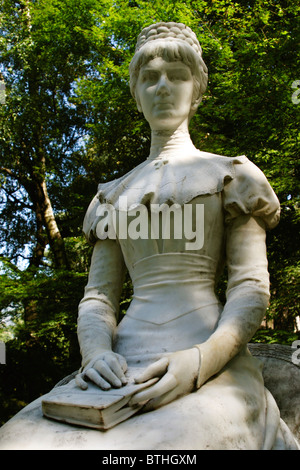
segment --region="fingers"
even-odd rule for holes
[[[127,364],[126,360],[122,355],[115,353],[115,357],[116,357],[121,368],[123,373],[125,373],[127,370]]]
[[[167,357],[163,357],[146,368],[139,376],[135,378],[135,382],[137,383],[141,383],[146,381],[152,378],[159,377],[165,374],[167,370],[169,363],[169,361]]]
[[[145,402],[149,400],[163,398],[163,396],[174,389],[177,385],[177,380],[173,374],[167,373],[154,385],[145,390],[134,395],[130,401],[130,404],[133,405]]]
[[[127,364],[125,360],[122,356],[118,356],[118,359],[116,356],[112,356],[106,361],[111,370],[113,374],[105,377],[110,381],[112,378],[114,382],[109,382],[114,386],[118,387],[127,383],[127,380],[124,373],[125,372],[127,368]]]
[[[92,369],[99,373],[100,376],[108,382],[111,386],[118,388],[122,386],[122,382],[118,375],[120,375],[125,378],[124,374],[118,362],[115,358],[111,358],[106,361],[102,360],[98,360],[94,365]]]
[[[89,369],[83,373],[77,374],[75,377],[75,382],[77,386],[83,390],[87,390],[88,388],[88,383],[83,379],[88,379],[94,383],[102,389],[107,390],[111,388],[110,384],[103,380],[99,375],[94,369],[91,368]]]
[[[86,371],[85,372],[85,377],[87,377],[89,379],[100,388],[104,390],[107,390],[111,388],[111,385],[104,379],[99,374],[95,369],[91,368]]]
[[[117,376],[111,369],[109,365],[103,360],[98,360],[93,366],[87,369],[84,373],[84,377],[86,377],[95,384],[99,387],[104,390],[108,390],[112,386],[116,388],[120,388],[122,386],[122,382]]]
[[[86,390],[88,387],[88,381],[92,382],[102,389],[107,390],[112,387],[119,388],[127,383],[127,380],[124,373],[127,368],[126,360],[120,355],[110,352],[105,354],[101,357],[90,363],[84,371],[75,377],[75,382],[82,390]]]
[[[83,390],[86,390],[88,387],[88,385],[83,378],[83,374],[81,373],[80,373],[75,376],[75,382],[77,386]]]

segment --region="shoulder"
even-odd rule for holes
[[[97,194],[92,200],[86,212],[83,223],[83,232],[85,236],[87,241],[92,244],[93,244],[97,241],[97,237],[95,235],[96,231],[97,215],[98,209],[99,211],[100,204],[99,197],[98,199]]]
[[[255,164],[245,157],[239,163],[234,165],[234,178],[224,186],[224,206],[226,214],[226,218],[227,222],[241,214],[246,214],[261,218],[265,223],[267,229],[273,228],[278,224],[280,217],[280,203],[272,187],[264,174]]]

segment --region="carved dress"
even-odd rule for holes
[[[170,144],[157,156],[151,157],[120,179],[100,185],[98,191],[87,212],[83,230],[92,244],[104,236],[98,226],[103,214],[101,208],[108,204],[115,209],[118,216],[123,210],[121,200],[126,200],[128,214],[142,206],[147,208],[150,227],[153,207],[164,204],[184,208],[186,204],[191,204],[195,215],[197,204],[204,208],[203,227],[203,244],[195,249],[187,244],[190,240],[172,235],[168,238],[121,238],[118,227],[116,240],[103,242],[103,251],[95,266],[79,309],[79,334],[87,328],[97,328],[97,316],[115,315],[118,308],[124,268],[128,270],[134,286],[133,299],[125,316],[117,327],[113,349],[125,357],[129,367],[145,367],[165,353],[190,348],[200,343],[201,355],[201,368],[198,382],[199,390],[158,409],[132,418],[118,427],[126,429],[134,440],[133,448],[145,448],[142,433],[147,433],[147,449],[184,449],[264,449],[293,447],[293,438],[280,417],[274,399],[264,387],[259,362],[248,353],[247,345],[264,316],[269,297],[269,280],[266,255],[265,230],[277,226],[280,211],[278,200],[262,172],[245,157],[230,158],[201,152],[185,140],[184,145]],[[227,300],[223,308],[215,292],[216,282],[226,262],[228,271]],[[92,357],[93,344],[84,346],[83,365],[87,364]],[[131,444],[123,438],[120,449]],[[157,433],[156,425],[162,431]]]
[[[78,331],[80,340],[86,335],[91,339],[82,345],[83,366],[89,362],[97,348],[97,333],[105,323],[113,325],[118,311],[120,294],[126,268],[131,276],[134,289],[133,299],[127,312],[116,329],[113,349],[125,357],[129,367],[145,367],[165,353],[189,348],[200,344],[201,364],[197,390],[153,411],[140,413],[105,432],[80,428],[48,420],[41,415],[41,397],[16,415],[0,432],[0,448],[85,449],[150,449],[154,450],[185,449],[296,449],[297,445],[291,433],[280,417],[278,408],[271,394],[265,389],[259,361],[251,356],[246,346],[264,316],[269,297],[269,280],[266,255],[265,230],[275,226],[279,219],[279,202],[262,172],[245,157],[231,158],[200,152],[186,139],[181,143],[172,143],[156,156],[151,153],[148,159],[120,179],[101,185],[87,212],[84,223],[84,231],[89,241],[96,244],[98,255],[93,257],[88,284],[79,307]],[[104,237],[100,227],[102,209],[110,205],[118,215],[124,216],[120,202],[126,200],[130,215],[135,208],[144,208],[151,220],[153,204],[166,204],[170,207],[182,208],[190,204],[195,212],[201,206],[202,237],[198,246],[186,245],[192,242],[189,237],[176,238],[174,230],[169,237],[152,238],[120,237],[121,226],[116,226],[117,239],[97,240]],[[225,306],[221,304],[215,293],[216,282],[226,263],[228,278]]]

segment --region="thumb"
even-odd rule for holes
[[[127,371],[127,363],[125,358],[123,358],[125,357],[119,354],[116,354],[118,361],[124,373]]]
[[[135,378],[135,382],[138,383],[142,383],[152,378],[159,377],[165,374],[168,368],[169,363],[169,359],[167,357],[163,357],[146,368],[139,376]]]

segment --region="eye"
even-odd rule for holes
[[[154,83],[158,81],[159,77],[159,76],[158,72],[149,70],[146,70],[141,73],[141,79],[142,83]]]
[[[173,70],[168,73],[168,77],[170,81],[174,82],[179,81],[186,81],[190,79],[190,75],[187,70],[181,69],[177,69],[179,70]]]

